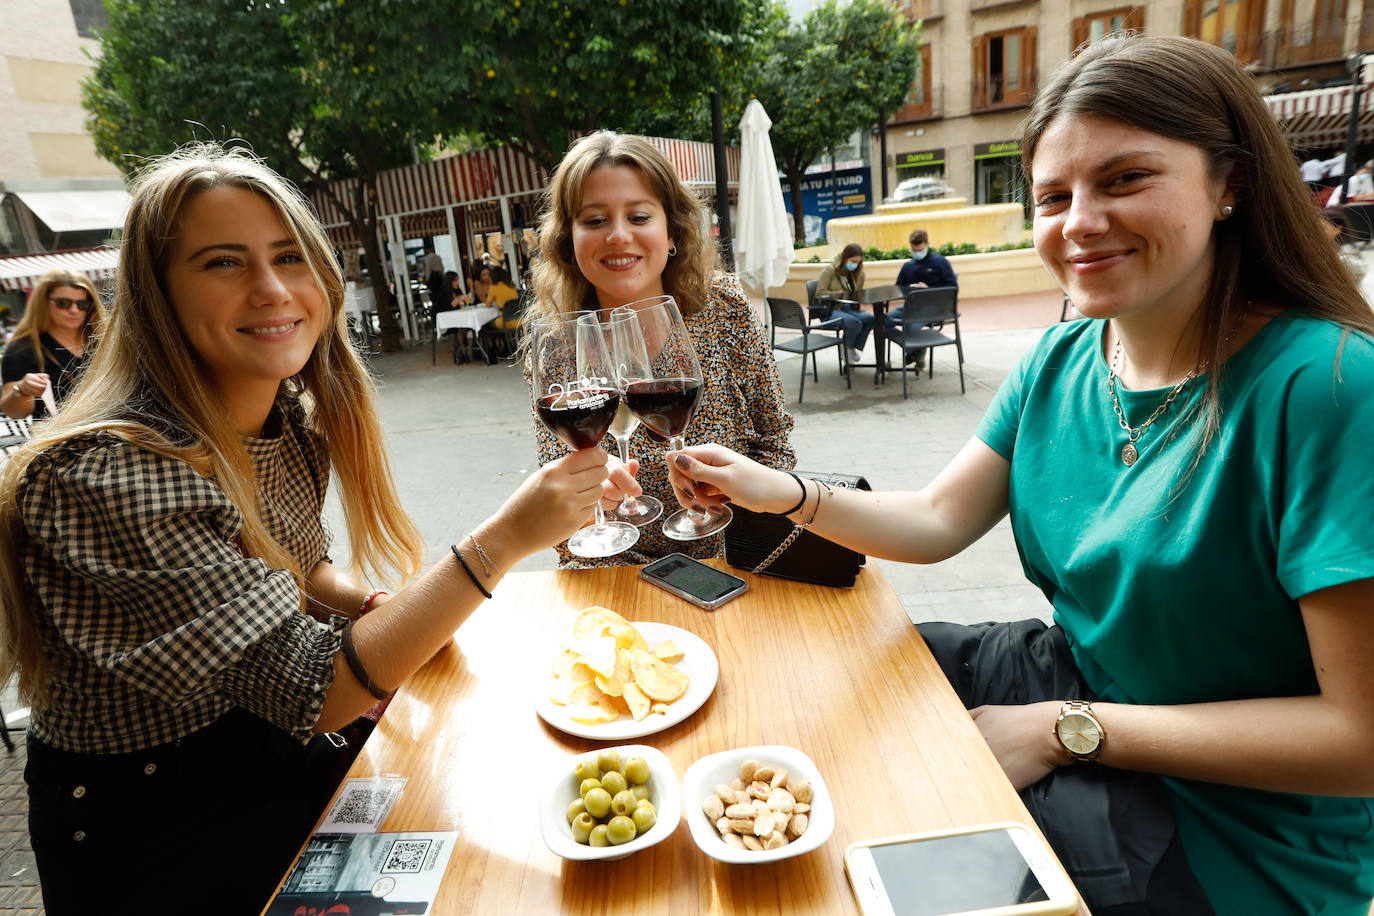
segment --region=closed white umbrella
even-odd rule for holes
[[[738,231],[735,243],[736,268],[742,280],[752,286],[763,288],[765,296],[768,288],[781,285],[785,281],[795,254],[769,133],[772,123],[759,100],[750,100],[741,120],[741,167],[739,187]]]

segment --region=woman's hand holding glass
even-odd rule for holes
[[[592,313],[577,315],[559,315],[533,322],[530,330],[532,395],[536,412],[545,426],[573,450],[597,452],[604,480],[606,456],[599,446],[614,417],[621,400],[603,331]],[[596,524],[572,534],[567,546],[574,555],[585,557],[606,557],[622,552],[639,540],[638,528],[625,522],[606,522],[600,500],[600,479],[591,498]]]
[[[758,512],[781,513],[796,505],[802,494],[791,475],[762,465],[745,456],[717,444],[705,444],[668,452],[669,479],[680,504],[685,508],[698,508],[708,511],[727,502]]]
[[[529,475],[498,511],[488,533],[483,533],[483,542],[495,552],[499,545],[487,542],[497,539],[509,542],[513,562],[537,550],[553,547],[576,533],[594,511],[608,476],[607,453],[598,447],[575,451],[544,465]]]

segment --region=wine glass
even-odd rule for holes
[[[624,400],[649,430],[669,440],[672,451],[686,447],[683,436],[696,408],[703,382],[701,369],[684,322],[672,296],[661,296],[630,304],[623,308],[634,317],[612,319],[612,332],[617,354],[634,352],[635,347],[643,347],[643,360],[633,375],[626,373],[623,380]],[[664,520],[663,531],[668,538],[681,541],[695,540],[720,532],[734,517],[728,507],[722,505],[710,512],[694,509],[680,510]],[[628,370],[632,362],[627,360],[621,367]]]
[[[629,337],[621,335],[627,350],[623,354],[615,348],[612,324],[617,316],[634,315],[622,307],[618,309],[600,309],[596,313],[601,323],[616,371],[617,385],[623,391],[626,379],[648,377],[648,366],[641,338],[639,347],[629,346]],[[649,524],[661,517],[664,510],[663,503],[653,496],[643,495],[624,499],[610,515],[617,520],[627,522],[641,527]],[[609,430],[617,444],[621,463],[629,463],[629,440],[640,424],[639,418],[630,410],[623,396]]]
[[[598,447],[615,415],[621,399],[604,334],[594,314],[586,313],[576,316],[561,315],[532,321],[530,351],[532,391],[536,412],[546,427],[574,450]],[[605,557],[623,552],[639,540],[639,531],[634,525],[619,521],[607,522],[598,498],[595,507],[595,523],[581,529],[568,540],[568,549],[576,556],[592,558]]]

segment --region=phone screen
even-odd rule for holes
[[[1002,830],[990,831],[874,846],[869,849],[896,916],[933,916],[1049,899],[1012,839]]]
[[[689,593],[705,601],[716,601],[738,588],[741,580],[705,564],[694,562],[689,558],[670,556],[645,568],[644,573]]]

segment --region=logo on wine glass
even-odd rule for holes
[[[588,410],[603,406],[614,396],[618,398],[618,392],[611,387],[608,380],[595,376],[588,376],[571,381],[566,384],[554,383],[548,386],[549,410]]]

